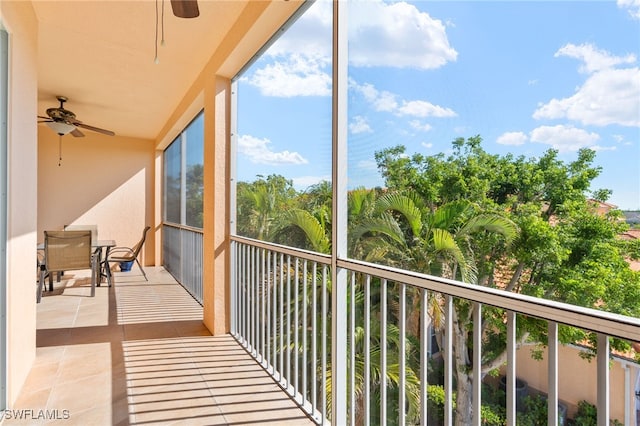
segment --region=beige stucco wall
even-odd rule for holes
[[[573,346],[560,346],[558,353],[558,392],[559,398],[568,404],[570,418],[573,414],[579,401],[584,400],[596,405],[597,397],[597,363],[595,359],[589,361],[579,357],[580,349]],[[624,423],[625,417],[625,386],[629,386],[630,403],[635,407],[635,400],[634,389],[637,371],[630,371],[630,383],[625,383],[625,364],[620,361],[613,361],[610,365],[610,417]],[[543,361],[536,361],[531,356],[531,347],[525,346],[517,351],[517,376],[527,382],[529,387],[547,393],[548,361],[546,347],[543,353]],[[632,365],[631,370],[635,370]]]
[[[35,341],[36,313],[35,298],[37,206],[37,132],[33,124],[37,111],[37,22],[30,3],[1,1],[0,6],[0,18],[9,35],[8,109],[8,158],[7,267],[7,292],[6,296],[7,322],[7,403],[9,407],[14,403],[35,357]]]
[[[148,225],[155,229],[154,216],[154,146],[152,141],[116,136],[112,137],[84,130],[85,137],[78,138],[68,135],[62,136],[62,160],[59,165],[59,137],[51,129],[41,124],[38,129],[38,241],[42,243],[44,230],[60,230],[66,225],[98,225],[98,239],[114,239],[118,245],[130,247],[140,239],[143,228]],[[141,257],[147,265],[154,265],[154,232],[150,232]]]

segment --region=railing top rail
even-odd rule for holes
[[[640,319],[598,310],[540,298],[462,282],[406,270],[350,259],[338,259],[338,267],[417,287],[508,310],[521,314],[601,333],[633,341],[640,341]],[[323,254],[239,236],[233,235],[230,240],[313,261],[327,265],[331,265],[331,257]]]
[[[640,341],[640,319],[579,306],[505,291],[424,274],[355,260],[338,260],[338,267],[359,272],[395,282],[399,282],[484,304],[526,315],[568,325],[633,341]]]
[[[196,233],[203,234],[204,232],[202,228],[199,228],[187,225],[183,225],[169,222],[163,222],[162,225],[168,227],[189,231],[195,232]]]
[[[357,260],[338,259],[337,263],[338,267],[374,276],[394,282],[399,282],[433,291],[538,318],[601,333],[635,342],[640,341],[640,319],[556,301],[529,296],[429,275],[425,274]],[[230,240],[325,264],[331,264],[331,257],[327,255],[239,236],[231,236]]]
[[[242,236],[232,235],[230,237],[231,241],[250,245],[265,249],[274,251],[288,255],[298,257],[323,264],[330,265],[331,263],[331,256],[310,251],[258,240]]]

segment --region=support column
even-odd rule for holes
[[[229,305],[230,295],[229,237],[230,209],[230,103],[231,83],[229,79],[213,76],[205,83],[204,98],[204,192],[203,197],[204,211],[203,226],[204,230],[203,251],[203,292],[204,324],[212,334],[218,335],[230,332],[230,309]]]

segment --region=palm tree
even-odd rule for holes
[[[368,261],[383,263],[475,284],[478,280],[477,261],[474,256],[476,239],[499,236],[506,244],[516,236],[517,229],[513,222],[498,214],[484,212],[468,201],[451,202],[434,209],[427,208],[415,193],[379,193],[373,190],[358,189],[350,192],[348,198],[349,210],[348,244],[350,256]],[[293,208],[277,210],[269,208],[257,209],[255,216],[258,230],[270,229],[273,233],[285,234],[293,229],[303,233],[308,248],[321,253],[330,253],[331,247],[330,235],[331,219],[326,185],[316,192],[326,195],[322,202],[316,202],[312,195],[303,201],[311,210]],[[471,419],[471,387],[468,343],[471,330],[471,309],[459,302],[452,313],[454,329],[453,344],[457,387],[456,424],[468,424]],[[437,336],[441,339],[444,317],[442,296],[431,294],[428,307]],[[419,335],[419,296],[409,297],[407,318],[409,341]],[[407,370],[409,413],[417,412],[419,381],[410,366]],[[362,350],[357,350],[355,368],[356,380],[355,394],[359,397],[355,409],[357,416],[362,406],[363,372]],[[398,385],[397,363],[388,358],[387,381],[391,387]],[[268,195],[260,190],[253,195],[256,206],[271,206]],[[363,315],[358,315],[355,330],[357,349],[364,332]],[[483,366],[483,373],[498,366],[494,362]],[[362,286],[358,282],[356,297],[362,299]],[[379,324],[373,318],[369,329],[374,331]],[[380,345],[378,340],[372,349],[374,354],[379,353]],[[387,336],[393,336],[393,324],[387,326]],[[373,368],[372,377],[380,377],[381,373]],[[329,401],[331,389],[329,382],[327,392]],[[386,344],[399,346],[391,340]],[[380,384],[374,380],[372,387]],[[309,284],[318,287],[318,282]]]
[[[397,194],[389,198],[388,209],[395,211],[406,221],[411,243],[407,252],[408,257],[406,267],[416,271],[477,284],[477,271],[474,247],[476,240],[484,235],[500,235],[505,243],[509,243],[516,237],[518,230],[516,225],[508,219],[495,213],[482,212],[471,203],[465,200],[450,202],[432,210],[419,207],[419,201],[415,195],[401,195]],[[472,328],[472,310],[468,303],[459,302],[454,305],[453,316],[453,333],[452,337],[457,388],[456,397],[456,425],[470,424],[472,417],[471,363],[469,357]],[[442,341],[444,315],[441,296],[432,294],[429,300],[429,307],[438,341]],[[419,306],[415,297],[408,314],[408,324],[412,334],[418,337],[419,313]],[[483,374],[499,366],[495,358],[483,366]],[[487,326],[493,323],[486,321]]]
[[[396,257],[400,256],[406,246],[402,230],[391,214],[385,210],[384,204],[378,205],[379,196],[372,190],[359,189],[349,193],[349,227],[348,242],[351,252],[362,253],[365,260],[374,262],[389,258],[389,254],[393,252]],[[380,342],[380,324],[377,318],[372,318],[369,327],[372,338],[370,345],[371,368],[370,372],[372,393],[379,393],[382,374],[386,375],[387,386],[397,391],[399,383],[399,357],[400,337],[397,326],[391,323],[387,324],[387,342]],[[294,227],[300,229],[306,237],[310,249],[325,254],[330,253],[330,218],[326,221],[326,203],[312,211],[292,209],[282,213],[278,221],[283,229]],[[357,323],[353,326],[355,341],[355,363],[351,368],[355,377],[355,386],[352,391],[356,396],[356,406],[350,408],[356,418],[362,416],[364,404],[365,353],[364,346],[364,314],[355,315]],[[406,392],[409,408],[407,417],[417,421],[419,409],[419,380],[413,368],[406,366]],[[380,369],[381,344],[386,344],[390,348],[387,354],[387,371],[383,373]],[[361,276],[355,284],[355,296],[357,300],[363,300],[364,292]],[[331,402],[331,377],[328,373],[326,387],[327,400]],[[406,347],[411,349],[412,343],[407,339],[405,343]],[[327,367],[329,374],[331,365],[329,360]],[[386,241],[396,243],[386,245]],[[331,284],[327,291],[331,292]],[[332,408],[328,406],[329,414]]]
[[[242,182],[238,183],[238,209],[237,213],[239,234],[262,240],[273,241],[277,227],[278,212],[287,210],[286,206],[291,204],[295,201],[297,194],[293,188],[292,183],[281,176],[271,175],[265,179],[261,178],[251,183]]]

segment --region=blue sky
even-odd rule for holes
[[[410,154],[418,152],[427,155],[449,152],[453,139],[480,135],[487,152],[537,157],[550,147],[558,150],[563,161],[573,161],[579,148],[588,147],[597,150],[596,163],[604,169],[592,189],[607,188],[614,191],[610,201],[623,209],[640,209],[640,0],[598,1],[500,1],[496,2],[420,1],[416,2],[369,0],[349,2],[349,80],[348,113],[349,187],[383,185],[374,162],[375,151],[402,143]],[[282,174],[302,189],[331,175],[331,3],[319,0],[241,78],[239,84],[238,155],[238,180],[253,180],[257,175]]]

